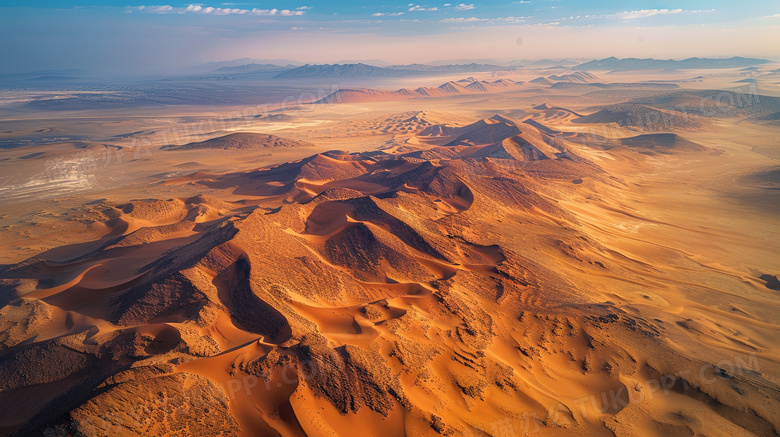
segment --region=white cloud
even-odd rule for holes
[[[603,15],[585,15],[584,18],[603,18],[620,19],[628,21],[659,15],[695,14],[698,13],[707,13],[715,11],[715,9],[697,10],[685,10],[679,8],[675,9],[646,9],[620,12],[615,14]]]
[[[643,10],[627,11],[618,13],[611,16],[611,17],[624,19],[628,20],[648,17],[656,15],[663,15],[678,14],[684,11],[681,9],[641,9]]]
[[[455,7],[456,12],[457,11],[463,11],[475,9],[475,8],[474,4],[464,4],[462,3]]]
[[[441,22],[446,23],[457,23],[474,22],[478,22],[489,21],[488,19],[472,17],[468,18],[464,18],[460,17],[462,18],[448,18],[441,20]]]
[[[432,11],[436,11],[439,9],[436,7],[426,7],[418,5],[415,5],[410,3],[409,6],[410,6],[409,11],[426,11],[430,12]]]
[[[272,16],[276,15],[285,16],[296,16],[305,15],[305,10],[311,8],[307,6],[303,6],[292,10],[284,9],[280,10],[275,8],[271,9],[258,9],[256,8],[250,9],[207,7],[192,4],[182,8],[175,8],[169,5],[142,6],[128,9],[131,11],[134,9],[142,12],[163,14],[170,13],[185,14],[189,13],[213,15],[241,15]]]
[[[168,5],[154,5],[150,6],[139,6],[138,9],[148,13],[166,13],[174,10],[173,6]]]
[[[474,17],[464,18],[461,17],[457,18],[447,18],[439,21],[443,23],[479,23],[487,25],[514,24],[524,23],[530,17],[520,16],[521,17],[507,16],[509,17],[487,18],[478,18]]]

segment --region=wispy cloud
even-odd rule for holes
[[[474,4],[466,4],[462,3],[458,5],[455,8],[456,11],[463,11],[475,9],[475,8]]]
[[[594,18],[602,18],[620,19],[628,21],[660,15],[667,15],[690,14],[713,12],[715,9],[699,10],[684,10],[680,8],[674,9],[646,9],[630,11],[625,11],[614,14],[612,14],[601,16],[590,16]]]
[[[173,7],[169,5],[155,5],[151,6],[138,6],[137,9],[148,13],[166,13],[172,11]]]
[[[618,18],[616,19],[631,20],[645,18],[658,15],[674,15],[678,14],[689,13],[712,12],[715,9],[705,10],[684,10],[680,8],[675,9],[646,9],[620,12],[618,13],[600,16],[595,15],[591,17]]]
[[[679,9],[647,9],[621,12],[609,14],[591,14],[561,17],[557,20],[583,20],[618,19],[627,22],[632,22],[635,20],[656,16],[672,16],[686,14],[694,14],[714,12],[716,9],[698,10],[685,10]]]
[[[377,17],[386,16],[397,16],[404,15],[404,12],[385,13],[378,12],[371,15]]]
[[[186,7],[179,8],[175,8],[169,5],[163,5],[141,6],[128,8],[129,11],[137,11],[146,13],[165,14],[171,13],[182,14],[190,13],[212,15],[244,15],[267,16],[299,16],[305,14],[305,10],[310,9],[307,5],[299,7],[294,10],[284,9],[259,9],[255,8],[251,9],[225,8],[196,5],[191,4]]]
[[[480,22],[489,21],[489,19],[472,17],[468,18],[464,18],[460,17],[458,18],[448,18],[441,20],[441,22],[446,23],[457,23],[476,22]]]
[[[417,5],[410,3],[409,5],[408,3],[409,9],[407,10],[411,12],[416,11],[425,11],[427,12],[438,11],[438,7],[429,7]]]
[[[620,12],[611,16],[615,18],[626,19],[636,19],[648,17],[656,15],[663,15],[678,14],[684,11],[681,9],[643,9],[639,10]]]
[[[493,24],[517,24],[525,22],[528,19],[533,17],[529,17],[519,16],[521,17],[507,16],[509,17],[485,18],[470,17],[466,18],[461,17],[455,18],[446,18],[439,21],[443,23],[476,23],[492,25]]]

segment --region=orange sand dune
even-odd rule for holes
[[[340,125],[310,128],[324,139],[361,126],[365,135],[351,143],[341,136],[307,157],[208,172],[189,169],[147,185],[133,186],[90,209],[91,238],[0,267],[0,406],[0,429],[8,435],[133,435],[318,436],[364,434],[373,436],[502,435],[777,435],[780,430],[780,347],[777,312],[778,241],[774,164],[740,139],[754,127],[720,118],[728,130],[690,133],[673,123],[661,133],[627,127],[614,135],[591,131],[588,126],[613,126],[619,116],[666,110],[637,102],[590,111],[553,88],[517,103],[516,91],[502,103],[513,110],[496,112],[499,88],[521,88],[519,82],[466,80],[394,94],[421,105],[430,94],[442,105],[473,104],[475,114],[452,119],[395,102],[403,112],[366,116],[345,104],[325,111],[345,111]],[[282,149],[292,139],[235,135],[188,146],[237,153],[263,139]],[[582,72],[536,80],[586,82],[595,79]],[[387,97],[383,93],[344,89],[343,96]],[[765,136],[749,140],[771,148]],[[371,147],[354,145],[379,137]]]

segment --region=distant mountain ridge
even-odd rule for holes
[[[504,65],[477,63],[470,63],[468,64],[445,64],[441,65],[421,64],[395,65],[388,66],[387,68],[403,70],[433,72],[476,72],[491,71],[504,70],[508,67]]]
[[[270,64],[280,66],[287,66],[285,65],[298,66],[303,65],[302,62],[286,59],[257,59],[245,57],[226,61],[213,61],[198,65],[187,66],[179,68],[180,71],[192,73],[204,73],[213,72],[225,67],[238,67],[251,64]]]
[[[682,60],[663,60],[648,58],[626,58],[620,59],[613,57],[603,59],[590,61],[570,68],[573,70],[581,71],[594,70],[615,70],[619,71],[636,70],[683,69],[738,68],[764,64],[771,62],[763,59],[736,57],[723,59],[719,58],[697,58],[695,57]]]
[[[567,69],[577,71],[600,70],[628,71],[633,70],[682,69],[747,68],[772,62],[765,59],[739,57],[723,58],[690,58],[681,60],[644,58],[622,58],[611,57],[588,61],[568,68],[565,64],[571,65],[577,61],[572,59],[560,60],[543,59],[534,61],[528,60],[502,62],[486,59],[481,62],[467,60],[439,61],[422,64],[390,64],[376,59],[375,65],[359,61],[342,61],[332,64],[304,64],[288,60],[259,60],[248,58],[222,62],[213,62],[190,68],[219,73],[240,73],[267,72],[282,70],[276,77],[283,78],[331,77],[401,77],[415,75],[441,73],[463,73],[501,71],[526,65],[532,68]]]
[[[302,78],[325,77],[394,77],[414,74],[414,72],[405,70],[377,67],[361,63],[355,64],[307,64],[303,66],[284,71],[276,75],[275,78]]]
[[[248,73],[262,71],[275,71],[296,68],[295,65],[290,64],[283,66],[266,63],[262,64],[252,63],[236,66],[227,66],[218,68],[213,72],[230,73]]]
[[[434,73],[462,73],[496,71],[503,70],[507,67],[489,64],[461,64],[439,65],[416,64],[404,65],[393,65],[386,67],[379,67],[361,63],[354,64],[310,64],[284,71],[274,77],[279,78],[301,78],[324,77],[398,77]]]

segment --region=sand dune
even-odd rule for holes
[[[510,86],[517,84],[522,84],[522,82],[513,81],[509,79],[500,79],[490,82],[490,83],[495,86],[499,86],[503,87]]]
[[[446,83],[439,86],[438,89],[442,91],[443,93],[448,94],[460,94],[465,87],[462,86],[454,82],[451,81]]]
[[[450,81],[435,87],[425,86],[414,89],[403,88],[395,91],[372,89],[345,89],[339,90],[320,100],[315,104],[332,103],[347,103],[378,102],[400,100],[415,98],[440,97],[445,96],[476,93],[491,93],[505,91],[509,88],[520,89],[525,82],[506,79],[499,79],[494,81],[462,79],[458,81]],[[554,89],[572,89],[585,85],[585,90],[592,88],[655,88],[670,89],[679,88],[677,84],[667,83],[603,83],[593,82],[597,77],[589,73],[583,72],[576,72],[571,74],[555,75],[541,77],[528,81],[528,83]]]
[[[477,93],[485,93],[496,92],[497,88],[520,87],[523,82],[517,82],[506,79],[501,79],[493,82],[465,80],[462,84],[457,81],[450,81],[435,87],[425,86],[414,89],[403,88],[393,91],[370,89],[341,89],[314,103],[316,104],[333,103],[349,103],[376,102],[400,100],[415,98],[440,97],[444,96]]]
[[[647,134],[628,138],[621,139],[621,143],[629,147],[638,148],[642,148],[662,153],[671,153],[675,151],[683,151],[687,152],[698,151],[706,151],[707,148],[689,140],[687,140],[675,134]]]
[[[583,71],[578,71],[570,74],[554,75],[548,76],[548,79],[555,82],[563,82],[586,83],[598,79],[596,75]]]
[[[493,86],[489,83],[485,81],[475,81],[465,86],[465,88],[471,91],[480,92],[487,92],[489,91],[489,87]]]
[[[576,123],[615,123],[622,127],[632,127],[639,130],[650,131],[677,129],[701,129],[710,123],[704,118],[694,114],[682,113],[675,110],[655,108],[650,106],[635,104],[622,104],[620,105],[613,105],[590,114],[571,120]]]
[[[543,77],[539,77],[529,81],[529,83],[531,83],[541,85],[548,85],[548,86],[553,84],[553,82],[547,78]]]
[[[91,232],[19,262],[0,265],[0,405],[0,430],[9,435],[226,435],[316,436],[362,434],[376,436],[427,435],[776,435],[780,429],[779,366],[777,324],[777,212],[765,203],[777,189],[777,167],[752,147],[772,140],[755,135],[746,146],[741,138],[750,130],[741,121],[769,108],[742,112],[738,123],[723,116],[721,130],[706,117],[693,114],[687,124],[672,122],[656,133],[629,123],[597,141],[587,126],[672,113],[656,99],[628,94],[627,103],[594,106],[552,93],[529,95],[520,106],[513,82],[498,81],[447,82],[442,87],[397,91],[403,99],[424,93],[447,98],[387,103],[388,113],[361,114],[375,103],[324,108],[343,117],[326,127],[297,126],[288,132],[336,138],[301,158],[208,172],[191,170],[196,149],[218,149],[220,156],[262,149],[306,147],[306,143],[263,134],[234,134],[184,146],[183,171],[156,183],[108,193],[83,216],[64,215],[55,219],[89,222]],[[507,87],[506,111],[497,111],[496,94],[474,104],[474,95]],[[357,126],[379,138],[368,147],[368,134],[350,142],[344,132]],[[348,98],[387,96],[342,89]],[[432,101],[444,105],[441,113],[421,109]],[[464,97],[478,109],[459,113]]]
[[[314,145],[310,143],[281,138],[273,135],[253,133],[234,133],[223,136],[199,142],[190,143],[179,146],[173,145],[163,146],[162,150],[180,150],[203,149],[244,150],[249,150],[271,148],[288,148],[313,147]]]
[[[510,136],[521,133],[514,123],[509,122],[496,118],[492,118],[483,120],[484,126],[471,129],[455,138],[448,146],[461,145],[473,145],[494,143]]]
[[[449,81],[436,87],[424,86],[413,89],[404,88],[393,91],[374,89],[341,89],[314,103],[316,104],[331,103],[354,103],[391,101],[415,98],[440,97],[453,95],[504,92],[511,88],[520,91],[532,91],[522,88],[526,82],[507,79],[501,79],[490,81],[470,78],[453,81]],[[527,82],[547,89],[576,91],[577,90],[586,91],[594,89],[626,89],[636,88],[659,89],[678,89],[679,85],[674,83],[652,82],[621,82],[609,83],[595,82],[599,79],[595,75],[585,72],[574,72],[568,74],[541,76]]]

